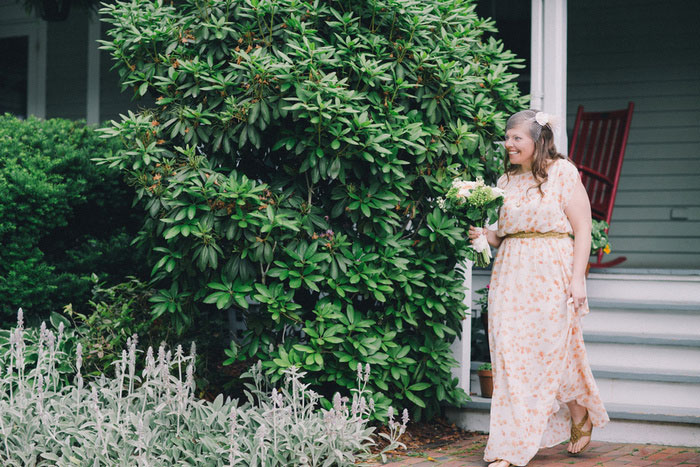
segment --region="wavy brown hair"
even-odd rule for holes
[[[537,188],[542,195],[544,194],[541,188],[542,184],[546,182],[548,177],[547,170],[552,161],[559,159],[563,159],[568,160],[568,158],[557,151],[554,141],[554,137],[552,129],[549,123],[543,126],[536,121],[535,116],[539,111],[531,109],[518,112],[512,115],[508,120],[506,126],[506,131],[515,127],[520,127],[526,130],[535,143],[533,162],[531,167],[531,171],[537,184],[534,188]],[[507,177],[516,172],[520,167],[520,165],[511,165],[506,152],[504,164]]]

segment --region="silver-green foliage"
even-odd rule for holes
[[[115,377],[103,376],[88,384],[81,378],[82,348],[78,343],[76,362],[77,373],[73,384],[60,387],[51,383],[59,377],[57,349],[64,337],[42,326],[37,362],[31,368],[26,365],[24,330],[20,317],[18,326],[10,332],[10,354],[0,371],[0,465],[7,466],[46,465],[75,466],[137,465],[141,466],[174,465],[220,466],[224,465],[269,466],[304,465],[311,466],[352,465],[359,458],[367,457],[373,429],[366,425],[373,408],[366,396],[364,387],[369,374],[367,367],[351,400],[337,395],[330,411],[317,407],[319,396],[300,381],[304,374],[292,367],[286,372],[283,386],[270,392],[265,389],[260,365],[250,371],[253,381],[248,387],[247,401],[243,404],[220,395],[212,402],[194,398],[194,345],[188,356],[179,345],[173,353],[162,344],[156,355],[150,346],[146,352],[144,369],[141,375],[136,374],[137,343],[135,337],[130,340],[120,359],[114,363]],[[404,414],[403,423],[392,422],[388,449],[394,449],[407,421]]]

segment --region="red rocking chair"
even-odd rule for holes
[[[629,102],[627,109],[602,112],[584,112],[583,106],[579,106],[574,124],[569,153],[569,157],[578,168],[591,203],[592,215],[594,219],[602,220],[610,224],[632,117],[634,102]],[[609,262],[602,262],[603,250],[598,252],[596,262],[589,263],[591,268],[602,268],[614,266],[625,261],[627,257],[619,257]]]

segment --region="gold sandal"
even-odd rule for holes
[[[592,437],[593,426],[589,431],[584,432],[582,429],[588,419],[589,414],[586,409],[586,413],[582,419],[578,424],[574,423],[572,417],[572,422],[570,436],[570,442],[572,445],[579,441],[583,437],[588,436],[589,440],[579,451],[575,453],[567,451],[569,455],[576,456],[583,452],[590,444]]]

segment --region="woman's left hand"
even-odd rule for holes
[[[585,278],[578,279],[574,278],[571,283],[569,290],[569,297],[573,299],[575,308],[577,309],[583,306],[587,300],[586,293]]]

